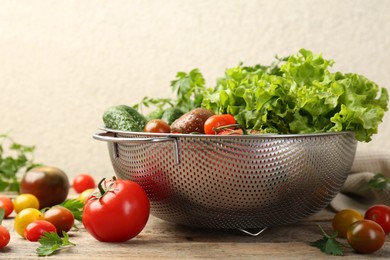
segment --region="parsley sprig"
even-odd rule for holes
[[[0,134],[0,191],[14,191],[19,192],[20,188],[20,182],[18,174],[25,172],[29,170],[34,167],[41,165],[33,162],[33,154],[36,146],[29,146],[23,145],[14,141],[8,134]]]
[[[77,199],[68,199],[61,203],[60,205],[66,208],[72,212],[76,220],[81,221],[82,219],[82,215],[83,211],[84,203]]]
[[[390,187],[390,178],[385,177],[384,174],[380,173],[376,173],[368,182],[368,186],[373,189],[378,190],[388,190]]]
[[[177,98],[154,98],[144,97],[140,102],[132,107],[139,110],[143,106],[147,107],[154,106],[160,109],[172,107],[176,107],[184,112],[187,112],[195,108],[200,107],[203,99],[203,92],[206,90],[205,85],[205,80],[201,72],[196,68],[187,73],[185,72],[178,72],[175,79],[171,81],[171,86],[172,90],[176,97]]]
[[[312,243],[311,245],[318,248],[323,252],[326,254],[339,256],[343,255],[343,247],[348,247],[347,245],[343,244],[336,239],[338,234],[339,233],[335,232],[331,235],[328,235],[320,225],[318,225],[322,233],[323,236],[324,237]]]
[[[45,232],[44,235],[37,241],[41,244],[40,245],[36,250],[37,255],[40,256],[49,256],[60,250],[71,247],[76,245],[77,244],[71,242],[68,235],[64,230],[62,233],[63,237],[62,239],[56,232]]]

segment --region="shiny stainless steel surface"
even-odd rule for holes
[[[210,136],[202,135],[156,134],[118,131],[106,129],[106,133],[93,135],[95,139],[108,142],[109,154],[117,177],[133,180],[142,186],[150,197],[152,215],[174,223],[202,227],[244,229],[271,227],[300,221],[326,207],[341,188],[352,165],[357,143],[353,134],[349,132],[299,135]]]

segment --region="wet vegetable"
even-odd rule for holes
[[[202,108],[197,108],[195,109],[190,111],[185,114],[173,122],[171,126],[171,132],[176,133],[190,134],[191,133],[204,133],[204,124],[206,120],[214,114],[212,111]]]
[[[138,111],[131,107],[124,105],[120,105],[111,107],[106,110],[103,115],[103,121],[106,127],[112,129],[130,131],[141,132],[146,124],[146,120]]]

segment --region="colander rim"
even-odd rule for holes
[[[217,139],[221,138],[244,139],[268,139],[272,138],[276,139],[293,138],[303,138],[332,136],[343,135],[354,135],[354,132],[350,131],[326,132],[305,133],[301,134],[264,134],[242,135],[216,135],[194,134],[158,133],[142,132],[138,132],[121,130],[111,129],[103,126],[99,127],[100,130],[112,133],[121,134],[132,135],[145,136],[164,137],[187,138],[202,138],[213,139],[213,138]]]

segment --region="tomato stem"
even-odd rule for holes
[[[98,184],[98,188],[101,196],[103,196],[106,192],[106,191],[103,187],[103,182],[104,182],[106,178],[103,178]]]
[[[247,132],[245,128],[240,124],[228,124],[230,125],[225,125],[217,127],[212,129],[213,130],[217,133],[223,130],[228,129],[232,130],[232,132],[238,129],[242,129],[243,133],[243,135],[247,135]]]

